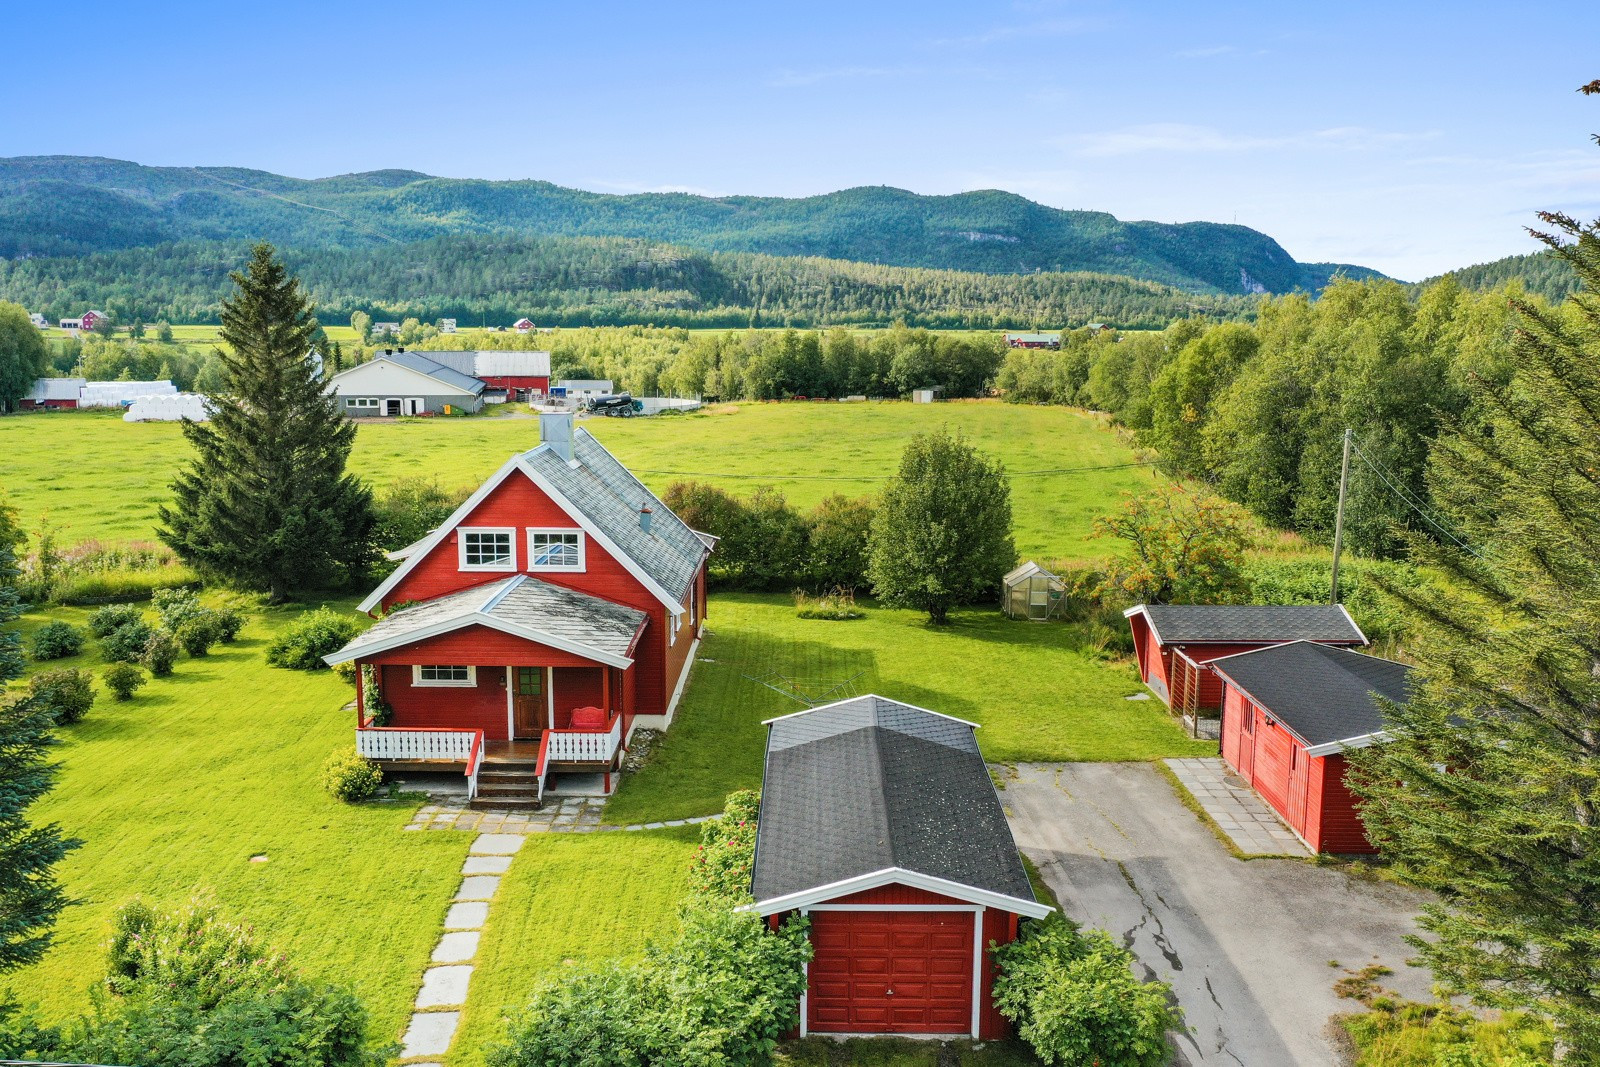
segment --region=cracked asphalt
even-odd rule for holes
[[[1331,987],[1345,972],[1380,963],[1396,972],[1381,983],[1411,998],[1428,997],[1428,972],[1409,966],[1404,936],[1415,931],[1413,916],[1426,898],[1418,892],[1292,859],[1236,860],[1178,799],[1168,781],[1147,763],[1020,765],[1001,794],[1019,847],[1032,859],[1070,917],[1110,932],[1134,952],[1147,977],[1169,981],[1185,1014],[1187,1032],[1176,1036],[1177,1064],[1259,1067],[1337,1067],[1342,1060],[1327,1035],[1330,1017],[1358,1007],[1336,996]]]

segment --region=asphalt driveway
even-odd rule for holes
[[[1428,997],[1428,972],[1409,966],[1404,936],[1414,931],[1413,917],[1425,897],[1390,883],[1352,877],[1336,869],[1288,859],[1236,860],[1177,798],[1168,782],[1149,764],[1086,764],[1022,765],[1001,794],[1019,847],[1033,860],[1071,918],[1108,931],[1134,951],[1149,977],[1169,981],[1185,1014],[1188,1032],[1178,1038],[1179,1064],[1242,1064],[1248,1067],[1316,1067],[1341,1063],[1328,1034],[1329,1018],[1357,1006],[1334,995],[1331,985],[1348,971],[1377,962],[1395,971],[1382,984],[1412,998]]]

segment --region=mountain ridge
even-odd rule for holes
[[[1106,212],[1054,208],[999,189],[929,196],[887,186],[860,186],[807,197],[703,196],[687,193],[596,193],[538,180],[447,179],[400,167],[307,179],[236,167],[154,167],[99,156],[0,157],[0,257],[69,256],[179,242],[263,238],[291,248],[359,247],[469,234],[545,237],[627,237],[716,252],[812,257],[896,266],[995,274],[1084,271],[1130,277],[1207,295],[1320,289],[1335,274],[1381,278],[1379,272],[1349,264],[1299,263],[1270,236],[1236,223],[1123,221]]]

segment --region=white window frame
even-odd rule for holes
[[[531,527],[526,529],[527,557],[527,571],[535,572],[582,573],[586,571],[586,556],[587,538],[584,530],[571,528],[551,528]],[[534,544],[535,535],[551,535],[549,534],[576,535],[577,562],[575,566],[536,565],[535,561],[539,553]]]
[[[517,571],[517,558],[516,529],[511,527],[459,527],[457,531],[459,570],[464,571]],[[509,552],[507,561],[494,563],[468,563],[468,534],[506,534]]]
[[[476,667],[472,665],[446,664],[413,664],[412,669],[412,687],[476,687]],[[442,668],[457,669],[464,666],[466,673],[465,679],[450,678],[446,679],[425,679],[422,673],[425,666],[436,670]]]
[[[379,409],[380,403],[379,399],[375,397],[348,397],[345,402],[349,408],[371,409],[375,411]]]

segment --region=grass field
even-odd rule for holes
[[[163,903],[180,903],[195,891],[213,891],[228,917],[249,922],[307,974],[349,986],[368,1004],[380,1040],[398,1037],[455,887],[470,835],[399,832],[417,804],[405,802],[352,806],[332,801],[318,782],[321,764],[336,746],[349,744],[352,718],[340,709],[351,690],[329,672],[309,674],[266,667],[263,647],[291,613],[276,611],[254,616],[239,640],[202,659],[181,658],[172,677],[152,680],[127,703],[115,703],[103,689],[85,721],[61,730],[59,784],[32,812],[85,842],[64,861],[60,875],[76,903],[61,916],[55,946],[42,963],[0,980],[54,1019],[88,1009],[87,992],[104,974],[103,942],[114,910],[137,893]],[[58,608],[24,618],[24,636],[49,618],[83,624],[87,609]],[[88,651],[60,665],[101,667],[97,653]]]
[[[1153,485],[1153,476],[1146,467],[1116,467],[1134,461],[1132,450],[1096,416],[1064,408],[968,401],[926,406],[894,402],[867,404],[777,403],[727,405],[703,414],[630,420],[589,419],[584,424],[657,492],[679,478],[696,477],[742,493],[762,484],[777,485],[796,505],[809,506],[830,493],[871,494],[894,470],[907,437],[945,425],[1002,459],[1012,476],[1017,546],[1023,556],[1080,557],[1106,554],[1111,546],[1089,539],[1094,518],[1117,507],[1121,493]],[[154,537],[157,506],[169,499],[168,484],[189,453],[176,424],[123,423],[119,416],[71,413],[0,418],[0,482],[30,528],[47,513],[66,543],[85,539],[136,540]],[[439,418],[362,424],[352,460],[352,469],[380,485],[402,476],[427,475],[449,488],[477,484],[514,452],[537,444],[537,422],[519,418]]]
[[[869,606],[867,618],[842,622],[798,619],[787,596],[717,594],[710,600],[707,636],[677,716],[656,757],[639,774],[627,776],[606,809],[606,821],[619,825],[713,813],[732,789],[760,786],[765,739],[761,721],[805,707],[762,683],[795,684],[810,697],[835,699],[872,692],[979,723],[978,739],[989,761],[1138,760],[1215,752],[1215,743],[1190,741],[1158,701],[1125,701],[1124,697],[1143,690],[1129,663],[1107,663],[1066,645],[1066,628],[1006,620],[995,611],[976,610],[954,613],[951,627],[929,627],[918,613]]]

